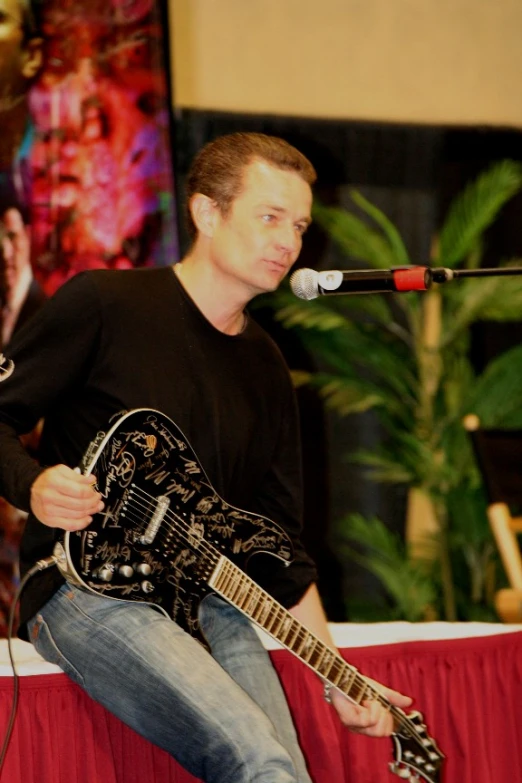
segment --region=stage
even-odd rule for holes
[[[414,707],[423,713],[428,730],[447,757],[442,783],[495,783],[502,780],[522,781],[522,754],[519,719],[522,696],[522,626],[472,623],[448,624],[387,623],[366,625],[343,624],[330,626],[344,657],[368,675],[415,697]],[[183,771],[168,755],[148,743],[90,699],[57,668],[41,660],[31,646],[16,639],[14,646],[21,687],[17,721],[1,779],[2,783],[194,783],[195,779]],[[314,783],[385,783],[400,779],[387,770],[392,757],[392,740],[377,740],[349,733],[340,724],[333,709],[322,699],[322,686],[314,674],[286,650],[278,649],[264,637],[285,688]],[[7,651],[7,641],[0,641],[0,729],[3,740],[11,705],[13,683]]]

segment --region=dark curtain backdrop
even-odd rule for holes
[[[431,240],[452,198],[475,176],[492,162],[506,157],[522,161],[522,132],[481,128],[458,128],[332,121],[192,111],[178,111],[175,127],[175,166],[180,195],[191,159],[203,144],[222,134],[244,129],[278,135],[293,143],[310,158],[319,173],[315,193],[324,203],[349,205],[348,190],[354,186],[386,212],[400,230],[412,258],[419,263],[428,263]],[[299,391],[302,427],[305,480],[305,539],[319,566],[320,588],[331,620],[347,619],[343,596],[372,593],[376,595],[381,591],[373,578],[354,565],[343,573],[329,540],[336,520],[351,510],[381,517],[393,530],[403,530],[406,497],[404,489],[381,487],[367,480],[360,469],[345,462],[346,453],[380,442],[381,434],[376,417],[370,413],[341,420],[326,415],[312,393]],[[522,256],[522,195],[509,204],[486,237],[484,266],[493,266],[506,259]],[[522,339],[522,323],[507,325],[480,325],[474,328],[473,358],[478,370],[494,356]],[[313,226],[307,234],[299,265],[314,268],[346,268],[349,264],[318,227]],[[273,322],[268,311],[254,313],[278,341],[291,367],[312,368],[311,360],[292,336]],[[181,212],[180,231],[182,250],[187,241]]]

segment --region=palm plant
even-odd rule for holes
[[[485,426],[522,427],[522,345],[511,349],[489,363],[484,372],[477,375],[469,359],[470,327],[479,320],[515,321],[522,315],[522,277],[488,277],[463,279],[448,285],[433,286],[428,292],[378,296],[326,297],[305,303],[295,299],[288,290],[280,290],[272,299],[278,321],[297,332],[313,355],[320,357],[321,371],[313,373],[295,372],[295,382],[316,387],[327,405],[343,416],[373,409],[387,434],[378,450],[351,455],[366,466],[376,481],[406,484],[429,500],[436,524],[432,535],[424,535],[425,552],[405,550],[401,569],[424,598],[414,609],[402,607],[409,620],[438,616],[447,619],[470,618],[492,588],[492,561],[494,549],[486,520],[484,495],[480,478],[462,421],[466,413],[475,412]],[[501,161],[482,174],[453,201],[432,252],[431,266],[471,268],[480,266],[482,237],[505,203],[522,188],[522,165],[512,161]],[[385,214],[356,191],[351,192],[352,201],[364,214],[364,219],[345,209],[315,205],[314,218],[350,258],[376,269],[412,264],[400,234]],[[389,566],[399,558],[396,542],[368,520],[365,528],[353,516],[343,521],[345,537],[366,544],[366,562],[400,603]],[[440,603],[430,585],[439,584]]]

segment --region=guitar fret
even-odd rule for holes
[[[217,586],[220,591],[226,595],[228,590],[228,586],[231,580],[232,576],[230,573],[228,568],[226,568],[226,560],[225,562],[225,566],[222,570],[218,575],[219,582]]]
[[[255,594],[248,590],[247,595],[247,600],[242,608],[249,617],[253,617],[256,609],[258,605],[258,600]]]
[[[236,596],[240,596],[242,587],[241,581],[234,576],[232,579],[232,589],[229,593],[228,597],[237,605]]]
[[[355,673],[354,680],[350,687],[350,698],[359,704],[362,702],[365,697],[367,686],[364,680]]]
[[[315,640],[311,634],[307,632],[305,638],[305,642],[301,651],[300,656],[307,662],[309,662],[311,656],[315,649]]]
[[[295,653],[299,656],[301,656],[301,653],[308,639],[308,635],[305,631],[303,634],[304,629],[300,629],[299,632],[299,640],[301,643],[296,649]]]
[[[332,663],[331,669],[330,673],[329,678],[335,686],[335,687],[339,687],[340,683],[341,683],[346,670],[346,665],[343,661],[338,658],[336,658]]]
[[[278,633],[278,638],[283,644],[287,644],[285,643],[289,628],[291,631],[293,623],[291,615],[285,615],[282,625]]]
[[[244,578],[240,577],[238,581],[240,586],[239,599],[238,597],[237,604],[238,608],[243,610],[246,603],[250,597],[250,587]]]
[[[280,621],[276,628],[272,628],[271,633],[273,633],[273,635],[277,637],[284,622],[285,618],[285,614],[281,612],[279,608],[277,608],[276,613],[276,621]]]
[[[266,624],[265,627],[268,633],[273,634],[272,629],[278,616],[277,606],[274,606],[271,601],[270,608],[270,615],[269,620]],[[273,617],[272,615],[273,612]]]
[[[322,645],[316,643],[312,652],[308,660],[309,664],[315,669],[317,669],[318,661],[320,661],[323,654]]]
[[[266,619],[271,609],[270,602],[265,597],[261,606],[261,613],[258,619],[258,621],[262,627],[266,629]]]
[[[289,649],[294,653],[293,646],[297,636],[299,635],[300,627],[296,621],[292,620],[290,626],[290,632],[293,632],[293,637],[283,640],[283,643],[288,646]]]
[[[328,678],[331,670],[335,661],[335,653],[325,645],[323,647],[322,653],[318,661],[316,666],[320,674],[326,678]]]

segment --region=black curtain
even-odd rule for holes
[[[348,189],[355,187],[389,216],[401,233],[414,263],[428,263],[431,240],[446,212],[451,199],[474,177],[494,161],[506,158],[522,160],[522,133],[512,130],[383,124],[235,114],[189,110],[177,112],[175,127],[175,163],[180,207],[186,174],[192,158],[202,145],[220,135],[238,130],[263,132],[283,137],[309,157],[319,174],[315,194],[323,203],[349,205]],[[331,620],[347,620],[344,597],[372,594],[380,598],[380,587],[368,573],[353,565],[342,570],[331,544],[331,532],[336,520],[351,510],[380,517],[391,529],[403,531],[406,495],[404,488],[385,487],[368,481],[360,469],[346,463],[346,455],[358,448],[376,445],[382,436],[376,417],[371,413],[339,420],[327,415],[313,394],[301,390],[298,395],[301,413],[305,483],[305,542],[318,563],[320,578],[319,586]],[[502,260],[522,256],[522,233],[519,228],[522,214],[522,195],[512,200],[487,235],[484,266],[495,266]],[[479,325],[474,328],[472,355],[478,369],[499,353],[522,339],[522,323],[508,325]],[[298,266],[317,268],[346,268],[350,263],[315,225],[307,236]],[[313,369],[312,361],[297,341],[271,319],[269,312],[259,311],[255,314],[280,345],[290,366]],[[182,248],[188,244],[183,215],[180,211],[180,233]]]

